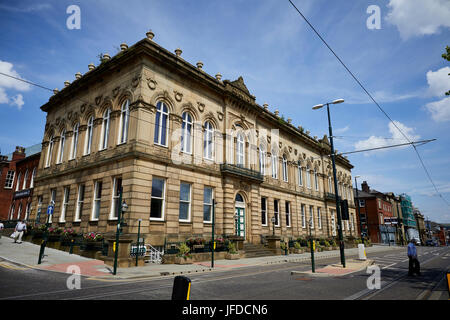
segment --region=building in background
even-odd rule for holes
[[[401,208],[401,204],[400,197],[395,195],[393,192],[388,192],[384,194],[386,195],[388,200],[391,204],[393,213],[391,225],[396,228],[396,243],[403,245],[406,244],[404,231],[403,224]]]
[[[400,195],[403,225],[405,232],[406,240],[409,242],[411,239],[415,239],[416,241],[420,241],[420,237],[417,228],[417,223],[413,211],[413,207],[411,197],[404,193]]]
[[[357,202],[360,206],[362,221],[363,231],[367,230],[368,236],[373,243],[395,244],[396,236],[396,229],[392,222],[394,221],[392,205],[388,197],[384,194],[376,190],[371,190],[366,181],[364,181],[361,185],[362,190],[357,192],[354,189],[354,195]]]
[[[419,209],[413,206],[413,212],[417,225],[417,232],[418,230],[420,240],[422,244],[426,244],[425,243],[427,239],[426,225],[425,227],[424,217],[421,213]]]
[[[41,144],[37,144],[28,148],[17,146],[15,151],[10,155],[0,156],[0,167],[1,171],[0,180],[0,220],[13,220],[29,218],[29,214],[31,209],[32,191],[34,182],[33,180],[36,175],[40,156]]]

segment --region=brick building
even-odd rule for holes
[[[392,225],[393,211],[392,205],[387,196],[384,194],[376,190],[371,190],[366,181],[364,181],[361,185],[362,190],[355,191],[354,194],[355,198],[359,204],[362,218],[362,223],[363,230],[373,243],[395,243],[396,235],[396,228]]]
[[[278,110],[270,111],[267,104],[258,105],[241,77],[234,81],[222,80],[221,74],[209,75],[202,69],[203,63],[199,62],[194,66],[181,57],[182,51],[178,48],[174,54],[159,46],[153,39],[154,33],[148,32],[146,38],[129,47],[122,43],[120,53],[113,57],[105,54],[100,66],[89,65],[89,71],[83,75],[77,73],[75,81],[56,92],[41,109],[48,115],[42,142],[42,151],[33,199],[33,217],[54,200],[53,224],[72,227],[79,232],[97,231],[108,235],[116,231],[119,190],[123,187],[123,198],[127,204],[125,235],[137,234],[138,219],[142,219],[141,233],[152,246],[161,246],[167,241],[182,241],[191,236],[211,237],[213,200],[215,203],[215,231],[217,235],[235,235],[247,242],[260,243],[262,238],[273,233],[287,239],[307,235],[308,220],[312,219],[312,233],[317,237],[337,237],[337,223],[331,162],[328,157],[331,148],[326,136],[319,140],[279,115]],[[355,235],[355,208],[352,196],[351,165],[346,157],[338,156],[336,161],[339,196],[349,201],[351,221],[343,225],[344,236]]]

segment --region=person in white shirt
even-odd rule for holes
[[[15,235],[14,239],[14,243],[22,243],[22,238],[24,233],[27,229],[26,230],[26,225],[25,221],[19,221],[16,226],[15,229],[16,234]],[[18,242],[17,240],[18,238]]]

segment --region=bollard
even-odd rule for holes
[[[69,254],[72,254],[73,253],[74,239],[72,239],[70,245]]]
[[[47,241],[48,240],[42,240],[39,254],[38,263],[39,264],[41,264],[41,261],[44,255],[45,248]]]
[[[364,244],[358,244],[358,255],[359,255],[358,259],[361,260],[365,261],[367,258],[365,250]]]
[[[174,278],[174,282],[172,294],[172,300],[189,300],[191,281],[190,279],[184,276],[177,276]]]

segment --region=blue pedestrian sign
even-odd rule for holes
[[[47,209],[47,213],[48,215],[52,215],[54,210],[54,206],[50,205],[49,205]]]

